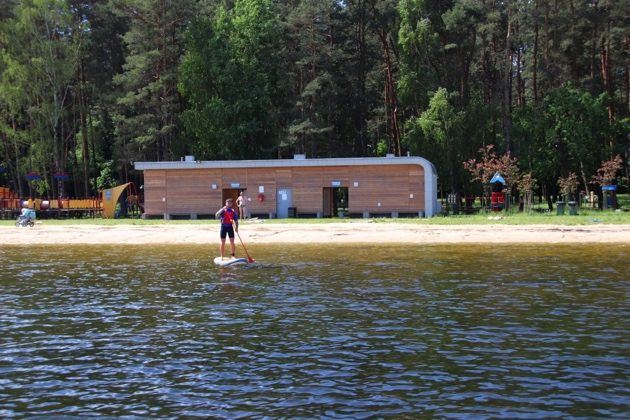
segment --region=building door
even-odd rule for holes
[[[233,207],[235,210],[237,209],[236,202],[237,197],[238,199],[239,193],[243,190],[241,189],[237,189],[231,188],[229,189],[223,189],[222,192],[222,203],[219,203],[222,207],[227,199],[230,198],[233,200]]]
[[[332,217],[334,213],[334,188],[325,187],[323,190],[323,212],[322,217]]]
[[[276,218],[289,218],[289,210],[292,206],[292,190],[288,188],[284,188],[277,191],[277,213]]]
[[[347,187],[327,187],[323,189],[323,217],[342,217],[347,216],[348,210],[348,200],[349,196]]]

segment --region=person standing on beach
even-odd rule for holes
[[[239,218],[243,220],[246,219],[246,209],[247,199],[243,191],[241,192],[240,192],[239,196],[236,201],[236,204],[239,210]]]
[[[235,246],[234,231],[238,232],[238,213],[233,208],[233,200],[229,197],[225,202],[225,206],[220,209],[215,213],[215,217],[221,220],[220,236],[221,240],[220,251],[220,255],[223,260],[224,256],[224,252],[226,239],[229,235],[230,241],[231,253],[231,257],[235,259]]]

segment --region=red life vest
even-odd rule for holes
[[[235,210],[231,208],[228,208],[223,211],[221,219],[221,223],[224,225],[232,225],[233,221],[237,218]]]

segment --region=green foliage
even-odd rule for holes
[[[156,0],[130,0],[126,2],[117,2],[116,12],[129,19],[129,30],[125,33],[123,38],[128,49],[123,72],[114,76],[114,82],[120,89],[114,121],[116,129],[118,159],[124,161],[146,158],[161,160],[173,158],[173,146],[180,138],[180,124],[181,102],[176,88],[178,66],[183,49],[185,24],[194,14],[194,2],[190,0],[174,2],[164,2]]]
[[[186,130],[194,139],[194,153],[199,157],[205,159],[251,158],[262,154],[273,146],[274,139],[273,126],[274,94],[277,81],[275,47],[279,38],[278,28],[271,2],[266,0],[238,0],[231,11],[221,8],[213,19],[201,17],[193,21],[187,32],[187,52],[181,65],[179,90],[189,103],[189,108],[182,114]]]
[[[384,140],[380,140],[377,144],[376,151],[376,155],[379,156],[386,156],[388,151],[388,146],[386,141]]]
[[[70,9],[65,1],[56,0],[16,2],[11,18],[3,22],[1,39],[6,41],[1,53],[0,100],[3,105],[4,132],[10,140],[12,148],[3,149],[7,156],[12,155],[14,176],[19,180],[18,190],[24,195],[25,189],[21,181],[26,170],[36,170],[42,172],[50,172],[66,169],[68,140],[64,133],[71,128],[66,122],[71,102],[69,93],[73,86],[73,77],[77,63],[77,53],[80,43],[81,28],[74,19]],[[40,194],[48,193],[51,186],[43,181],[36,184],[35,190]],[[19,139],[29,139],[29,145]]]
[[[608,154],[606,150],[609,146],[609,140],[613,134],[607,113],[607,97],[604,93],[597,98],[568,84],[552,91],[539,106],[525,107],[515,114],[514,122],[518,135],[525,140],[520,151],[538,179],[545,180],[548,187],[555,188],[556,180],[560,177],[566,178],[569,173],[580,174],[579,178],[584,188],[588,188],[587,181],[594,174],[601,159]]]
[[[450,96],[445,88],[440,88],[431,98],[428,109],[415,120],[410,120],[408,135],[405,139],[405,144],[413,150],[426,157],[441,168],[447,168],[440,173],[443,185],[451,191],[456,191],[458,182],[461,175],[461,162],[464,158],[460,154],[461,149],[463,113],[457,111],[449,101]]]
[[[115,167],[114,161],[110,161],[102,163],[100,170],[100,174],[97,178],[97,189],[101,190],[114,187],[119,184],[116,180],[115,173],[114,169]]]
[[[35,192],[52,197],[60,194],[59,183],[49,180],[56,170],[68,172],[74,182],[64,183],[73,196],[95,193],[99,174],[101,186],[132,180],[140,182],[142,174],[130,170],[131,161],[171,160],[190,153],[201,159],[230,159],[286,157],[297,151],[313,157],[371,156],[394,153],[422,155],[437,165],[442,192],[479,188],[461,163],[474,158],[478,150],[494,144],[497,155],[518,159],[519,170],[535,178],[547,197],[559,193],[558,179],[575,173],[582,189],[587,188],[602,163],[620,155],[619,182],[628,184],[627,135],[630,130],[627,88],[627,0],[599,2],[539,1],[481,2],[474,0],[381,0],[365,2],[294,0],[177,1],[139,0],[5,0],[0,9],[0,163],[4,169],[2,180],[23,196],[33,192],[23,175],[33,169],[46,177]]]
[[[556,90],[552,91],[545,102],[545,108],[550,127],[550,140],[554,142],[554,148],[564,155],[559,158],[577,162],[583,157],[597,153],[606,142],[608,135],[608,120],[606,107],[604,101],[606,95],[602,94],[599,98],[594,98],[589,94],[566,85]]]

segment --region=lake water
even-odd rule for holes
[[[519,418],[562,417],[625,417],[630,415],[630,247],[622,245],[442,246],[330,246],[253,246],[248,249],[258,264],[220,269],[212,264],[216,246],[74,246],[40,247],[0,246],[0,417],[57,416],[268,418],[500,417]]]

